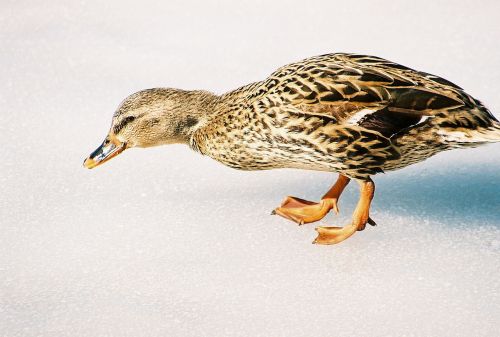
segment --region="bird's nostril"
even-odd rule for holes
[[[89,158],[93,159],[94,158],[100,155],[101,153],[102,155],[102,147],[100,147],[98,148],[90,154]]]

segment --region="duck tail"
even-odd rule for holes
[[[490,120],[487,120],[487,124],[478,125],[478,127],[470,132],[471,139],[475,142],[480,143],[485,143],[500,142],[500,122],[487,110],[485,110]],[[485,117],[484,113],[481,117]]]
[[[500,121],[486,108],[483,106],[477,113],[481,114],[481,118],[482,118],[488,122],[487,125],[482,125],[477,131],[478,133],[477,137],[484,140],[486,142],[500,142]]]
[[[500,142],[500,123],[490,111],[482,106],[481,106],[472,110],[457,112],[448,120],[446,125],[451,127],[441,134],[445,143],[446,143],[452,147],[475,147],[485,143]]]
[[[490,138],[490,142],[500,142],[500,121],[485,107],[481,103],[481,106],[490,119],[490,120],[492,124],[490,128],[489,129]]]
[[[492,142],[500,142],[500,122],[496,121],[493,121],[493,125],[491,133],[492,137]]]

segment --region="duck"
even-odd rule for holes
[[[288,195],[272,213],[301,225],[319,221],[331,211],[339,212],[338,204],[340,196],[351,180],[357,181],[360,189],[359,198],[350,223],[341,227],[320,226],[316,228],[317,236],[313,243],[327,245],[340,243],[368,225],[375,226],[376,222],[370,216],[370,207],[375,192],[374,175],[403,168],[425,160],[440,152],[454,149],[469,148],[500,141],[500,123],[484,105],[457,85],[441,77],[413,69],[379,57],[352,53],[334,53],[312,57],[280,67],[265,80],[249,84],[220,95],[202,90],[184,90],[172,88],[154,88],[139,91],[127,97],[113,114],[111,127],[102,144],[84,160],[84,167],[91,169],[106,162],[129,148],[138,147],[144,148],[170,144],[186,144],[193,150],[233,168],[241,170],[261,170],[289,168],[331,172],[338,174],[337,182],[316,202]]]

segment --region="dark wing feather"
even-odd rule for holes
[[[358,125],[378,132],[387,137],[418,123],[426,116],[431,116],[444,110],[451,110],[461,106],[472,106],[477,102],[456,85],[437,76],[415,70],[381,58],[371,56],[350,54],[329,54],[308,59],[282,67],[272,74],[262,85],[258,92],[281,97],[285,102],[294,106],[303,113],[326,116],[336,120],[338,124],[349,123],[350,119],[361,111],[369,110],[373,112],[357,120]]]
[[[367,115],[359,121],[358,125],[364,128],[378,132],[388,138],[412,126],[417,124],[422,120],[422,116],[417,114],[412,114],[393,112],[386,108],[379,110]]]

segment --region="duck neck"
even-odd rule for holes
[[[187,91],[183,92],[182,103],[181,102],[182,109],[178,119],[175,124],[175,132],[177,135],[177,142],[182,143],[189,144],[192,134],[200,127],[204,125],[209,121],[211,117],[217,113],[217,107],[220,97],[211,93],[206,91],[197,90],[195,91]]]

